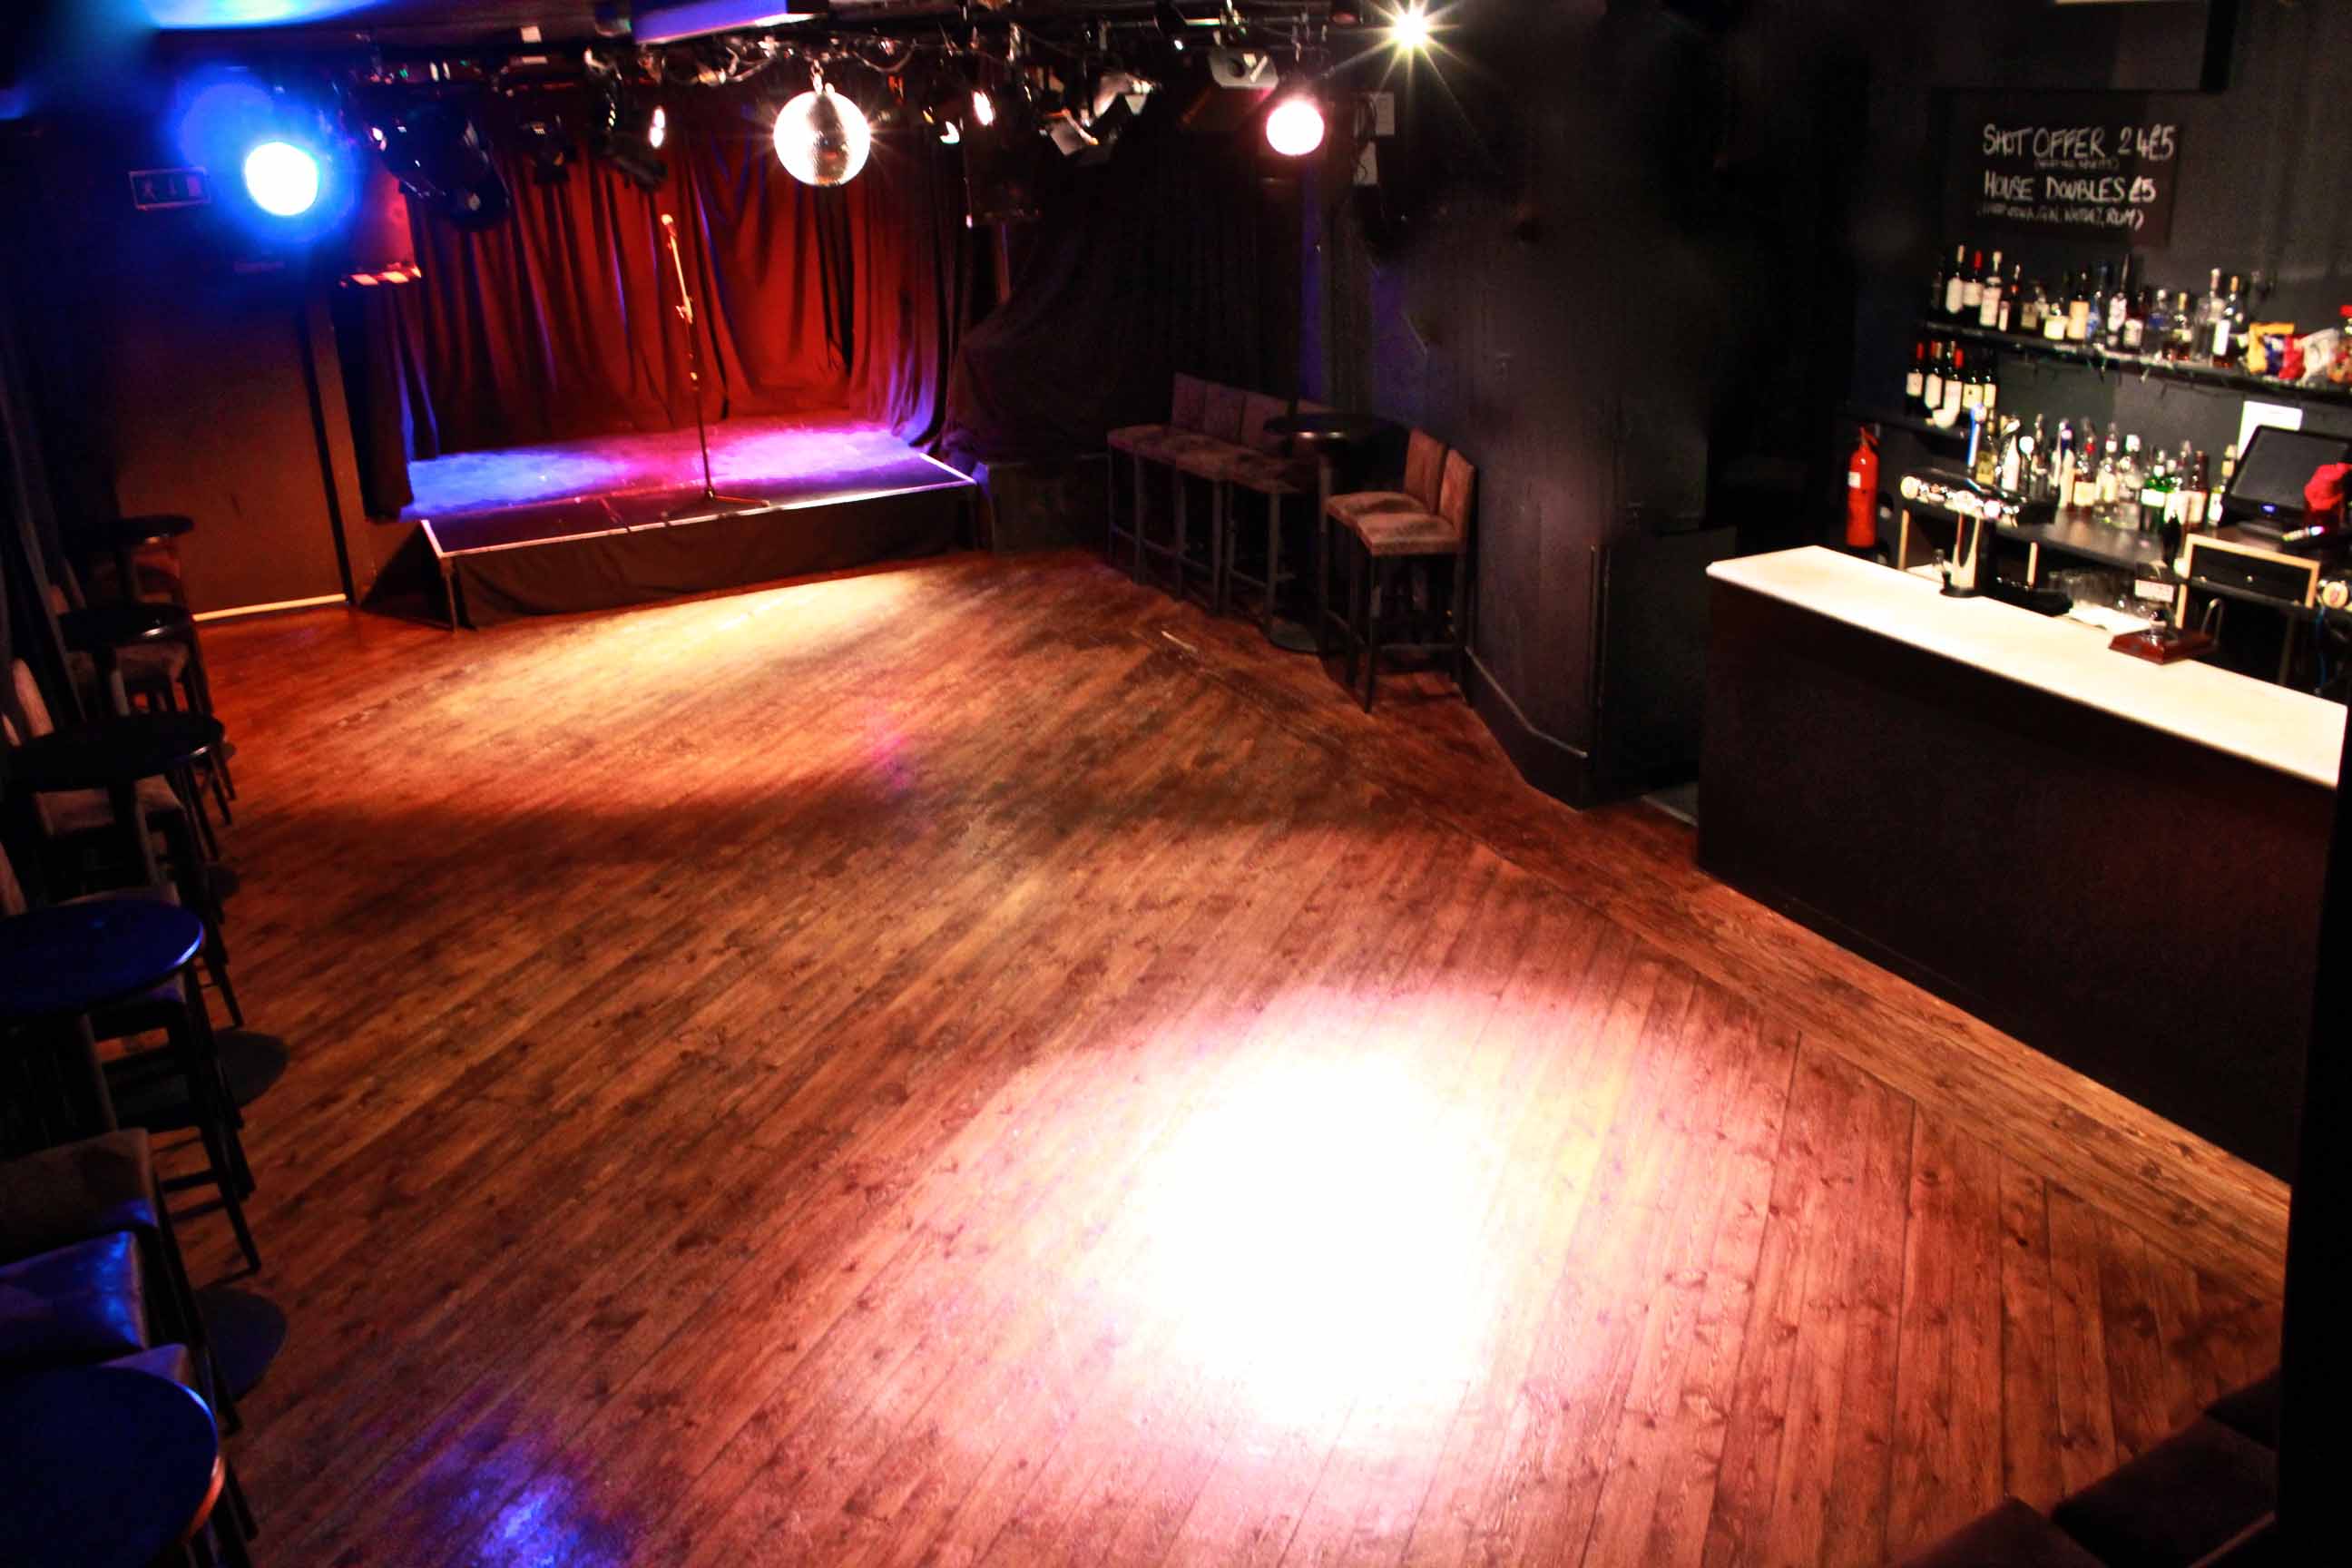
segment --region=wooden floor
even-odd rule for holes
[[[1310,660],[1073,557],[976,559],[461,637],[339,612],[208,629],[215,687],[240,751],[234,951],[253,1021],[292,1040],[293,1070],[252,1117],[258,1234],[293,1333],[236,1448],[274,1564],[1265,1563],[1871,1564],[1928,1539],[2011,1490],[2041,1504],[2107,1469],[2274,1359],[2284,1193],[2263,1177],[1698,876],[1685,829],[1644,805],[1577,816],[1525,789],[1460,702],[1404,679],[1366,719]],[[189,1223],[201,1273],[229,1267],[224,1226]]]

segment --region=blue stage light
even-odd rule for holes
[[[310,211],[320,197],[321,180],[319,160],[311,153],[288,142],[273,140],[256,145],[245,157],[243,173],[247,189],[256,205],[267,213],[280,218],[296,218]]]

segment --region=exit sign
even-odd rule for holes
[[[208,175],[203,168],[184,168],[131,171],[129,175],[134,207],[141,211],[157,210],[208,205],[212,199]]]

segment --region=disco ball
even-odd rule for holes
[[[870,151],[871,132],[866,119],[857,105],[826,87],[801,94],[785,104],[775,120],[773,137],[776,154],[787,172],[803,183],[821,187],[846,184],[863,169]]]

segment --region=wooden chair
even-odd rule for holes
[[[1337,525],[1332,537],[1349,539],[1349,606],[1343,627],[1348,640],[1348,681],[1354,689],[1360,655],[1364,667],[1361,703],[1368,712],[1374,704],[1381,649],[1444,654],[1450,660],[1457,685],[1466,695],[1469,639],[1469,549],[1476,473],[1474,465],[1418,430],[1409,444],[1403,490],[1344,493],[1330,499],[1326,525]],[[1423,606],[1420,620],[1436,622],[1434,631],[1404,639],[1383,636],[1385,620],[1401,610],[1410,612],[1416,601]],[[1441,561],[1449,567],[1450,606],[1440,612],[1429,568]],[[1328,549],[1323,616],[1328,619]],[[1407,591],[1401,604],[1396,597],[1401,573]]]

